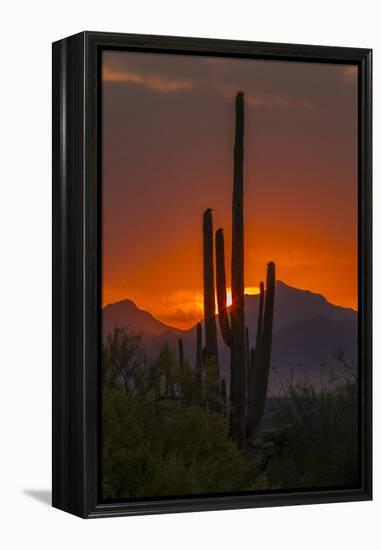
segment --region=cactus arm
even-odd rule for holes
[[[265,365],[265,377],[264,375],[265,394],[267,393],[267,389],[269,374],[271,358],[272,339],[273,331],[274,304],[275,294],[275,265],[273,262],[269,262],[267,269],[266,292],[265,306],[264,310],[263,321],[262,347],[263,361]]]
[[[259,286],[260,290],[259,304],[257,321],[256,342],[256,349],[259,350],[262,334],[263,324],[263,320],[264,298],[264,283],[261,281]]]
[[[218,369],[218,357],[217,334],[215,314],[215,296],[214,273],[214,267],[213,263],[214,259],[213,248],[213,226],[212,213],[211,209],[207,209],[204,213],[203,220],[203,271],[204,293],[204,308],[205,330],[205,341],[206,353],[208,358],[214,358]]]
[[[215,239],[216,253],[216,276],[217,298],[220,330],[226,346],[230,346],[231,340],[231,332],[228,313],[227,302],[226,280],[225,265],[224,238],[223,229],[221,228],[216,231]]]
[[[247,373],[249,372],[250,366],[250,348],[249,331],[248,327],[246,327],[245,338],[245,353],[246,365]]]
[[[256,353],[255,361],[254,380],[254,409],[252,415],[252,428],[254,432],[258,427],[262,419],[264,413],[268,386],[271,358],[274,307],[275,291],[275,263],[269,262],[267,269],[266,291],[264,303],[263,324],[260,348]]]

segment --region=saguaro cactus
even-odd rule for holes
[[[243,179],[244,139],[244,100],[242,92],[237,92],[235,104],[235,122],[234,167],[232,205],[232,241],[231,274],[232,302],[230,310],[230,324],[226,301],[226,282],[224,252],[224,240],[222,228],[216,232],[216,259],[217,281],[217,295],[221,333],[225,342],[231,348],[231,386],[230,397],[232,406],[231,425],[232,436],[239,447],[243,446],[245,434],[246,384],[245,322],[244,299],[244,222]]]
[[[252,379],[250,383],[249,395],[253,396],[249,400],[249,408],[248,429],[249,435],[253,435],[258,427],[264,413],[268,384],[270,368],[272,340],[275,290],[275,263],[269,262],[267,269],[266,290],[264,300],[264,312],[263,309],[263,284],[261,287],[261,292],[259,308],[256,347],[254,357],[254,365],[251,366],[252,372]]]
[[[212,211],[209,207],[204,213],[203,220],[203,272],[204,294],[204,310],[205,332],[205,339],[206,355],[207,359],[214,359],[216,363],[218,375],[218,357],[217,334],[215,312],[215,296],[214,273],[213,235],[213,230]]]
[[[217,296],[220,329],[224,342],[230,347],[231,365],[230,373],[231,377],[230,390],[231,412],[230,432],[238,447],[243,447],[246,431],[254,433],[264,413],[268,383],[271,353],[275,282],[275,263],[269,262],[267,271],[266,294],[262,281],[260,285],[260,296],[255,349],[250,349],[248,328],[245,331],[244,276],[244,200],[243,177],[244,143],[244,101],[242,92],[237,92],[235,104],[235,120],[234,167],[232,209],[232,240],[231,273],[232,303],[229,314],[227,303],[227,294],[225,264],[224,235],[222,228],[218,229],[215,236],[216,256],[216,274]],[[205,269],[205,247],[204,249],[204,271]]]

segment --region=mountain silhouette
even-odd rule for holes
[[[321,382],[321,364],[332,365],[334,352],[341,351],[348,362],[357,362],[357,312],[349,308],[344,308],[331,303],[322,295],[308,291],[297,289],[277,280],[275,294],[274,327],[271,363],[272,369],[269,386],[271,391],[278,391],[281,377],[289,379],[292,375],[294,382],[302,382],[307,378],[310,383],[317,384]],[[143,345],[148,356],[155,358],[164,344],[168,343],[177,349],[178,337],[183,339],[185,356],[193,366],[195,359],[196,327],[183,331],[165,324],[154,318],[150,313],[138,308],[131,300],[124,300],[107,306],[103,310],[103,335],[107,334],[116,326],[124,326],[143,333]],[[254,345],[259,302],[259,295],[246,295],[246,324],[249,329],[250,342]],[[221,374],[229,383],[230,357],[229,350],[222,340],[218,327],[218,345]]]
[[[286,325],[321,317],[333,320],[340,320],[344,319],[357,321],[357,312],[352,309],[331,304],[323,295],[292,287],[280,281],[276,281],[276,296],[274,314],[274,331]],[[103,310],[103,331],[105,335],[116,326],[124,326],[137,331],[142,331],[145,335],[158,336],[168,332],[178,336],[189,332],[168,325],[158,320],[150,313],[139,308],[133,301],[127,299],[105,306]],[[259,304],[259,295],[245,295],[246,317],[246,323],[249,328],[250,336],[255,337],[256,323]]]
[[[155,318],[152,314],[137,307],[133,301],[126,299],[116,303],[110,304],[103,308],[102,323],[103,321],[103,334],[106,335],[118,326],[125,327],[135,331],[142,332],[146,335],[157,336],[169,332],[176,335],[183,331],[165,324]]]
[[[276,281],[276,297],[274,311],[274,331],[285,325],[318,317],[326,317],[332,320],[346,319],[357,320],[357,313],[352,309],[339,306],[332,304],[322,295],[306,290],[301,290],[290,286],[280,281]],[[258,308],[258,296],[252,296],[248,301],[247,306],[249,310],[254,306],[256,315]],[[249,319],[252,312],[248,311]],[[256,298],[255,302],[252,298]]]

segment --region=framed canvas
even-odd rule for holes
[[[53,506],[82,517],[94,517],[368,500],[372,497],[371,396],[371,50],[365,49],[85,32],[53,43]]]

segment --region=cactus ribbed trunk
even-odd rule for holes
[[[250,364],[250,346],[249,331],[248,327],[246,327],[245,338],[245,356],[247,373],[249,372]]]
[[[231,324],[231,375],[232,435],[237,444],[240,448],[244,445],[245,433],[246,386],[245,349],[245,323],[244,300],[244,217],[243,184],[244,136],[244,107],[243,92],[238,92],[235,105],[236,122],[234,152],[234,176],[232,202],[232,242],[231,275],[232,305],[230,310]]]
[[[259,351],[259,347],[262,336],[263,324],[263,320],[264,298],[264,284],[261,280],[260,285],[260,290],[259,305],[257,322],[256,343],[255,348]]]
[[[215,359],[218,374],[218,357],[217,334],[215,314],[215,296],[214,273],[213,234],[213,228],[212,213],[211,209],[207,209],[204,213],[203,220],[203,270],[204,292],[204,309],[205,331],[205,339],[206,355],[208,359]]]
[[[272,341],[274,308],[275,288],[275,265],[272,261],[268,263],[267,270],[266,291],[265,295],[261,341],[259,347],[255,355],[255,362],[253,386],[254,394],[254,403],[251,421],[251,428],[253,434],[255,432],[262,419],[264,412],[268,387],[269,374],[270,370]]]
[[[216,245],[216,276],[217,298],[219,317],[219,323],[222,336],[226,345],[230,347],[231,339],[231,334],[227,304],[226,280],[225,265],[224,238],[223,229],[221,228],[216,231],[215,243]]]

